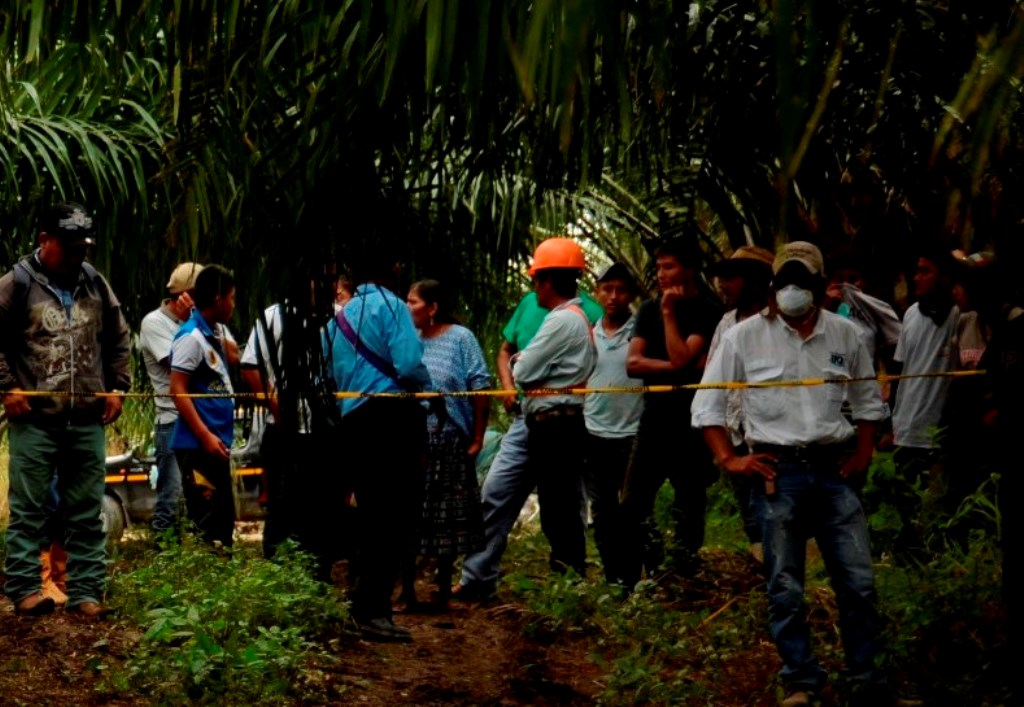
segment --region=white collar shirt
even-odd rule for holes
[[[820,311],[811,335],[805,339],[781,318],[756,315],[732,327],[722,335],[720,346],[706,368],[702,384],[727,382],[778,383],[809,379],[845,379],[872,378],[875,374],[871,357],[856,326],[844,318],[827,311]],[[875,421],[884,419],[886,413],[877,381],[870,380],[858,383],[768,387],[743,389],[742,399],[745,439],[749,445],[766,444],[801,446],[844,442],[854,436],[854,428],[842,413],[844,395],[849,402],[854,420]],[[727,427],[727,389],[702,389],[697,391],[691,409],[693,426],[699,428],[715,426]]]

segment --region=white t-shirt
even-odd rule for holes
[[[140,329],[140,346],[142,350],[144,362],[155,394],[156,423],[161,424],[173,423],[179,417],[172,399],[168,396],[170,380],[170,356],[174,338],[183,322],[174,317],[164,305],[144,316]]]
[[[919,306],[916,302],[906,312],[894,359],[903,364],[903,374],[946,373],[954,369],[954,340],[960,310],[954,306],[941,326],[937,326],[933,320],[920,312]],[[932,378],[913,378],[901,380],[897,388],[895,406],[892,418],[894,442],[899,446],[928,449],[937,447],[932,431],[940,422],[950,383],[948,378],[936,377]]]
[[[268,388],[270,393],[276,392],[276,377],[274,372],[267,339],[261,325],[258,320],[251,332],[244,350],[240,358],[240,365],[246,367],[263,368],[267,379]],[[284,325],[280,304],[275,304],[265,309],[263,316],[271,338],[275,342],[276,358],[279,366],[283,359],[283,350],[282,341]],[[308,432],[308,425],[311,414],[307,402],[303,400],[299,418],[300,432]],[[268,410],[265,421],[269,424],[275,423],[273,415]],[[257,355],[257,344],[261,353]],[[260,365],[260,354],[264,365]]]
[[[643,397],[641,393],[587,394],[584,403],[585,426],[592,435],[605,438],[624,438],[636,435],[643,406]],[[643,385],[643,380],[629,377],[626,372],[626,360],[636,318],[632,317],[612,334],[606,333],[602,319],[594,326],[594,340],[597,354],[596,363],[587,386],[593,388],[618,387],[639,387]]]

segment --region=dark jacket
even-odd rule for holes
[[[48,391],[85,394],[129,389],[131,383],[130,362],[130,334],[119,303],[106,280],[89,265],[83,265],[72,295],[73,303],[69,313],[34,255],[28,255],[0,279],[0,390]],[[91,424],[101,421],[104,405],[103,398],[58,396],[29,397],[32,412],[29,421],[39,424]],[[16,275],[18,267],[25,271]]]

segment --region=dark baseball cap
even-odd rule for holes
[[[42,216],[40,223],[40,231],[61,239],[66,242],[92,245],[96,244],[96,234],[93,219],[83,206],[74,202],[54,204]]]
[[[605,268],[597,274],[596,281],[600,283],[611,280],[621,280],[627,283],[632,287],[635,287],[636,283],[635,279],[627,266],[620,262],[615,262]]]

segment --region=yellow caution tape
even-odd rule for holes
[[[986,375],[986,370],[966,370],[935,373],[907,374],[892,375],[886,374],[871,377],[849,378],[813,378],[785,381],[698,383],[692,384],[589,388],[585,387],[553,388],[538,388],[527,390],[493,389],[445,392],[410,392],[406,391],[376,392],[341,391],[333,394],[336,399],[377,398],[420,399],[474,397],[507,397],[522,394],[528,397],[561,395],[668,393],[686,390],[717,389],[734,390],[772,388],[805,387],[828,385],[843,385],[865,382],[876,382],[880,383],[919,378],[959,378]],[[235,398],[265,400],[273,397],[261,392],[159,394],[152,392],[119,392],[75,393],[60,391],[20,391],[21,395],[29,397],[74,397],[105,398],[110,397],[133,398]]]

